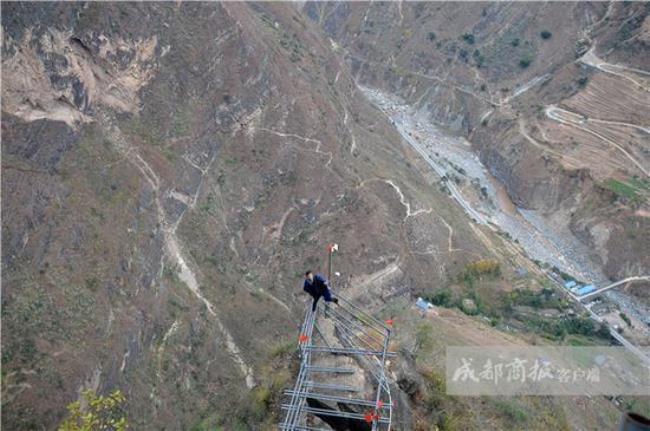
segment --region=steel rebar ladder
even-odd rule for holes
[[[293,389],[285,392],[287,400],[281,407],[286,413],[280,426],[281,430],[327,430],[331,428],[318,428],[308,425],[307,418],[314,415],[326,423],[326,418],[340,418],[344,420],[365,422],[372,431],[383,431],[390,430],[393,406],[388,382],[385,371],[386,359],[396,355],[388,350],[391,336],[391,324],[376,318],[338,294],[338,305],[322,304],[312,312],[310,303],[300,330],[299,342],[300,367]],[[340,382],[341,376],[353,375],[360,372],[370,377],[362,380],[371,386],[369,390]],[[344,367],[327,365],[327,356],[350,357],[356,366]],[[328,339],[319,326],[319,322],[326,323],[334,329],[335,340]],[[317,401],[321,406],[310,406],[308,400]],[[330,405],[344,406],[344,410]]]

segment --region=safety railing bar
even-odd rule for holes
[[[373,319],[369,314],[363,314],[358,312],[354,309],[346,305],[346,303],[339,301],[339,307],[330,307],[330,311],[336,309],[346,313],[347,314],[357,321],[362,323],[365,327],[373,331],[382,336],[384,336],[387,330],[382,326],[377,325]]]
[[[331,367],[305,366],[305,369],[310,372],[315,373],[325,373],[346,374],[352,374],[357,371],[353,368]]]
[[[388,351],[391,329],[383,322],[357,306],[344,297],[337,295],[340,300],[339,306],[320,303],[318,309],[327,309],[327,317],[333,320],[337,332],[344,347],[333,346],[322,331],[317,321],[317,311],[312,312],[311,307],[306,310],[305,317],[300,328],[300,368],[293,389],[285,391],[285,395],[290,397],[289,403],[281,406],[287,413],[279,429],[297,431],[324,431],[324,429],[307,426],[305,419],[308,414],[366,420],[366,414],[347,412],[311,407],[307,402],[308,398],[368,407],[377,415],[373,417],[372,426],[373,431],[389,429],[392,422],[392,398],[385,368],[386,358],[397,355]],[[339,354],[356,356],[360,366],[370,373],[376,382],[375,402],[359,398],[350,398],[341,392],[362,392],[363,388],[354,388],[348,385],[330,384],[317,381],[308,377],[319,373],[328,374],[354,374],[358,369],[341,367],[327,367],[312,365],[313,355],[324,353]],[[315,345],[315,336],[321,336],[325,345]],[[317,390],[333,391],[333,394],[321,393]]]
[[[337,298],[341,299],[348,305],[363,315],[369,318],[374,321],[377,325],[384,329],[384,330],[389,331],[390,329],[385,323],[361,309],[361,308],[355,305],[350,301],[343,296],[339,294],[337,294]]]
[[[305,426],[297,426],[289,428],[284,426],[285,425],[280,425],[280,429],[284,430],[297,431],[331,431],[331,428],[320,428]]]
[[[378,356],[385,356],[392,357],[396,356],[396,352],[389,352],[375,351],[363,349],[346,348],[342,348],[325,346],[311,345],[312,346],[305,346],[305,349],[315,353],[326,353],[346,355]]]
[[[349,336],[349,335],[344,332],[341,335],[345,340],[348,344],[353,345],[353,343]],[[376,371],[371,367],[366,371],[369,371],[375,378],[379,383],[379,377]],[[374,356],[370,358],[372,363],[372,360],[375,360],[377,368],[381,368],[381,363],[379,359],[375,356]]]
[[[309,392],[302,392],[297,394],[302,397],[309,398],[326,401],[331,401],[352,404],[372,407],[376,407],[377,403],[371,400],[367,400],[363,399],[342,397],[333,395]],[[388,404],[383,404],[380,408],[387,409],[393,406]],[[285,394],[290,395],[294,392],[292,391],[286,391]]]
[[[381,362],[378,358],[374,356],[368,359],[372,360],[369,362],[376,362],[375,367],[376,365],[376,370],[370,363],[366,369],[374,378],[378,386],[383,386],[384,390],[388,395],[390,401],[391,397],[390,396],[390,388],[385,378],[382,382],[381,375],[381,371],[382,369]],[[346,339],[345,342],[351,343],[350,339]],[[345,335],[343,333],[344,337],[345,339]]]
[[[288,426],[293,423],[295,423],[295,418],[298,413],[299,415],[299,410],[297,407],[301,404],[300,400],[298,396],[294,394],[291,398],[290,404],[297,408],[287,413],[285,417],[284,425]],[[302,388],[303,375],[306,373],[301,369],[301,370],[295,384],[294,389],[298,391]]]
[[[317,414],[328,416],[339,417],[354,419],[365,420],[365,415],[359,414],[358,413],[344,412],[337,410],[333,410],[323,409],[311,407],[307,407],[303,410],[308,413]],[[290,405],[284,404],[280,406],[284,410],[290,409]],[[381,417],[379,420],[380,423],[387,423],[387,419]]]
[[[356,392],[361,392],[364,390],[361,388],[348,385],[330,384],[311,381],[306,382],[313,388],[320,389],[327,389],[335,391]]]
[[[385,337],[385,333],[372,326],[368,326],[363,320],[359,319],[355,316],[350,314],[349,317],[338,311],[334,311],[334,322],[348,326],[362,333],[374,341],[380,344],[383,343],[383,338]]]
[[[310,342],[312,335],[313,323],[315,319],[317,311],[308,308],[302,328],[301,336],[303,335],[307,336]],[[293,389],[300,390],[302,387],[307,373],[304,367],[310,360],[310,354],[304,352],[301,348],[301,367]],[[284,425],[289,426],[290,424],[294,424],[300,420],[300,407],[292,411],[288,412],[285,418]],[[302,401],[295,394],[291,399],[291,405],[298,405],[298,407],[302,406]]]
[[[369,348],[370,350],[378,348],[374,345],[370,341],[364,338],[351,328],[343,324],[336,325],[336,330],[344,332],[352,337],[356,339],[362,344]],[[383,346],[383,341],[379,343]],[[350,343],[353,345],[355,343]]]
[[[381,365],[380,372],[381,374],[379,383],[377,389],[377,393],[375,403],[375,405],[378,405],[381,398],[382,383],[385,383],[385,362],[388,346],[390,335],[390,330],[388,330],[385,340],[383,348],[383,352],[381,360]],[[372,430],[375,431],[377,430],[377,422],[376,418],[373,422]]]
[[[366,325],[368,329],[374,330],[378,335],[374,335],[369,333],[367,329],[352,320],[333,308],[331,308],[329,312],[335,314],[337,318],[335,320],[340,322],[343,321],[347,323],[348,325],[356,327],[356,329],[362,332],[366,335],[379,343],[383,343],[383,338],[385,337],[385,333],[379,330],[374,327]],[[351,314],[352,318],[365,325],[365,322]],[[381,336],[381,341],[377,338]]]

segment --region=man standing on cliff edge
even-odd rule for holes
[[[305,279],[303,287],[303,290],[313,297],[312,311],[316,311],[317,304],[321,296],[325,299],[326,302],[333,302],[338,305],[338,298],[333,298],[329,286],[329,281],[321,274],[315,274],[309,270],[305,274]]]

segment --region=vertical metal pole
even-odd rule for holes
[[[332,285],[332,259],[333,249],[331,244],[329,245],[328,246],[328,280],[330,284],[331,287]]]
[[[328,281],[330,287],[334,287],[332,285],[332,262],[333,248],[333,244],[329,243],[327,247],[328,253],[328,273],[327,277]],[[329,304],[325,303],[324,306],[324,316],[328,318]]]
[[[378,417],[377,415],[379,410],[378,408],[379,402],[381,398],[381,394],[382,388],[385,383],[385,360],[391,331],[387,328],[386,337],[384,341],[382,356],[381,359],[381,371],[380,378],[378,382],[378,386],[377,393],[375,401],[375,416],[373,419],[372,427],[372,431],[378,431]]]

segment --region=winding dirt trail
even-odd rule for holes
[[[223,337],[226,345],[226,349],[245,377],[245,381],[248,388],[253,388],[256,384],[252,368],[245,361],[240,350],[231,334],[219,318],[212,303],[201,293],[195,272],[191,269],[183,255],[176,232],[178,225],[187,211],[195,206],[203,183],[203,176],[200,183],[189,204],[175,223],[169,223],[166,216],[160,197],[160,179],[149,165],[126,139],[110,117],[102,114],[100,121],[109,136],[128,161],[136,167],[150,186],[153,192],[157,215],[163,234],[166,255],[179,267],[179,278],[205,306]],[[212,159],[206,169],[202,170],[202,176],[206,173],[214,159]]]
[[[293,133],[289,133],[281,132],[276,130],[265,128],[259,128],[260,131],[262,131],[273,134],[280,137],[297,139],[308,143],[312,143],[316,144],[315,149],[304,148],[300,148],[301,150],[313,152],[317,154],[323,155],[329,157],[325,165],[327,169],[331,170],[330,165],[333,159],[333,153],[328,151],[322,151],[320,148],[322,144],[322,141],[315,139],[302,136]]]
[[[645,133],[650,134],[650,128],[648,127],[640,126],[635,124],[624,122],[609,120],[605,120],[589,117],[591,118],[585,118],[585,121],[588,122],[598,123],[612,125],[616,125],[633,128],[637,129]]]
[[[411,205],[406,199],[403,193],[399,187],[391,180],[382,180],[391,186],[395,191],[397,193],[401,203],[406,209],[406,214],[403,221],[405,221],[410,217],[414,217],[420,214],[427,214],[432,212],[432,209],[421,209],[413,211],[411,209]]]
[[[594,51],[594,46],[589,51],[582,56],[578,61],[607,73],[620,77],[629,81],[638,86],[645,91],[650,91],[650,87],[645,82],[639,81],[636,77],[634,78],[624,72],[628,71],[638,75],[650,76],[650,72],[617,64],[608,63],[597,57]]]
[[[571,126],[586,132],[598,138],[607,143],[621,152],[642,172],[647,176],[650,176],[650,170],[644,166],[624,148],[615,142],[599,133],[583,126],[588,122],[583,115],[551,105],[545,108],[545,112],[546,116],[560,123]]]
[[[572,162],[577,167],[582,166],[583,162],[577,159],[557,151],[540,143],[527,133],[525,119],[520,117],[519,122],[519,131],[521,135],[533,145],[541,150],[552,154],[557,157],[561,160],[567,160]]]
[[[454,231],[452,227],[443,217],[439,216],[439,218],[446,227],[447,228],[449,233],[448,238],[448,251],[449,253],[457,251],[462,251],[462,249],[454,248],[452,247],[453,241],[453,237]]]

